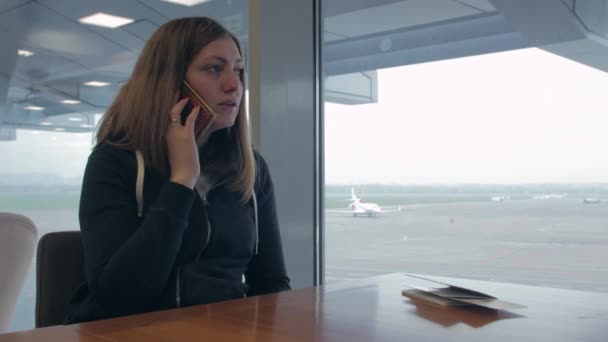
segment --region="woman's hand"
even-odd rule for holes
[[[184,125],[181,124],[180,114],[189,99],[185,98],[176,103],[170,112],[169,117],[170,123],[166,135],[168,155],[168,159],[170,167],[170,181],[178,183],[193,189],[200,173],[200,169],[198,152],[194,134],[194,125],[200,109],[197,104],[188,116]]]

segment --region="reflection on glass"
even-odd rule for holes
[[[101,11],[95,1],[67,0],[42,4],[38,2],[25,2],[21,5],[3,8],[0,32],[3,44],[0,72],[0,97],[0,154],[2,161],[0,172],[0,210],[20,213],[32,218],[39,230],[39,237],[50,231],[78,229],[78,206],[83,170],[92,145],[93,134],[99,120],[119,88],[130,74],[135,60],[148,37],[159,26],[168,20],[179,17],[201,15],[215,17],[238,36],[246,51],[248,31],[248,2],[244,0],[200,2],[191,6],[159,1],[142,1],[129,4],[130,13],[138,13],[137,21],[113,29],[81,24],[73,15],[73,8],[78,7],[88,15]],[[35,285],[33,264],[19,299],[10,331],[34,328]],[[115,16],[130,17],[129,13],[111,12]]]

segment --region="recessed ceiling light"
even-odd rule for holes
[[[100,87],[107,86],[111,84],[112,83],[107,82],[97,81],[90,81],[83,84],[87,86]]]
[[[40,125],[47,126],[51,126],[54,124],[50,122],[48,122],[44,121],[46,122],[41,122]]]
[[[84,124],[80,125],[80,127],[85,128],[92,128],[93,126],[94,125],[87,124]]]
[[[77,117],[71,117],[67,119],[70,121],[75,121],[80,122],[78,121],[83,121],[83,118]]]
[[[171,3],[173,3],[186,6],[191,6],[198,5],[198,4],[210,1],[212,0],[161,0],[163,1]]]
[[[17,52],[17,53],[19,56],[28,57],[34,55],[34,53],[30,51],[22,49],[18,49]]]
[[[63,128],[56,128],[53,130],[58,131],[65,131],[65,129]]]
[[[28,110],[37,111],[41,111],[45,109],[46,108],[38,106],[30,105],[29,106],[25,106],[24,109]]]
[[[133,22],[134,20],[130,18],[121,17],[99,12],[95,14],[85,17],[80,18],[79,21],[80,23],[98,26],[112,28],[116,28]]]
[[[74,100],[66,99],[67,100],[62,100],[61,103],[68,104],[78,104],[82,102],[78,100]]]

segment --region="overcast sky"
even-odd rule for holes
[[[608,182],[608,74],[539,49],[528,49],[380,70],[378,74],[379,99],[377,104],[349,106],[325,103],[326,178],[327,183],[465,183]]]
[[[325,108],[326,182],[330,184],[390,183],[417,184],[440,183],[469,183],[608,182],[608,95],[608,74],[537,49],[526,49],[495,54],[378,70],[378,104],[349,106],[327,103]],[[69,178],[81,178],[91,145],[91,135],[19,130],[17,142],[0,142],[0,154],[3,160],[1,173],[50,173]]]

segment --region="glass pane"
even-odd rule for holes
[[[608,145],[605,91],[608,87],[608,27],[596,24],[608,22],[604,11],[588,8],[571,8],[560,2],[539,9],[529,2],[504,6],[502,1],[466,0],[355,1],[324,0],[324,40],[325,218],[325,281],[329,283],[393,272],[428,274],[608,292],[608,266],[602,261],[608,257],[608,161],[602,157]],[[541,22],[534,22],[526,13],[537,10],[543,14]],[[595,28],[587,32],[578,20],[588,20]],[[588,17],[573,15],[572,10],[584,12]]]
[[[0,35],[3,47],[0,68],[0,153],[2,160],[0,174],[0,210],[21,213],[31,218],[37,226],[39,237],[51,231],[78,229],[78,205],[83,172],[91,147],[95,126],[121,85],[129,76],[139,52],[148,38],[160,25],[173,18],[198,15],[216,18],[240,38],[245,52],[247,51],[247,27],[248,1],[242,0],[202,2],[191,7],[165,1],[149,0],[101,3],[97,1],[61,0],[57,1],[14,1],[0,5]],[[35,284],[35,264],[33,263],[18,301],[10,331],[34,328]],[[117,29],[81,24],[78,19],[98,12],[102,12],[135,20]]]

